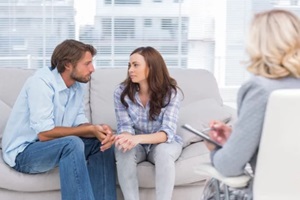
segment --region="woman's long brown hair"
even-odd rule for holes
[[[164,60],[161,55],[157,50],[152,47],[139,47],[133,51],[130,55],[137,53],[143,56],[147,65],[149,69],[149,72],[147,80],[149,86],[150,94],[150,104],[149,119],[153,121],[157,119],[156,118],[160,113],[162,108],[166,107],[170,102],[173,90],[177,95],[177,88],[182,92],[178,86],[176,80],[170,77],[167,67]],[[130,78],[128,74],[126,79],[122,83],[125,87],[121,95],[120,99],[123,105],[128,109],[128,105],[124,99],[127,94],[131,101],[135,102],[134,95],[139,90],[139,86],[137,83],[133,83]]]

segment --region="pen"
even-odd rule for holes
[[[208,132],[212,129],[210,127],[202,129],[201,133],[202,132]]]
[[[210,127],[202,129],[201,133],[202,132],[209,132],[212,128],[213,127]],[[226,125],[230,120],[231,118],[226,118],[226,119],[221,122],[224,122]]]

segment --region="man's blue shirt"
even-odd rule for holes
[[[88,122],[84,112],[84,100],[85,84],[77,82],[68,88],[55,67],[54,71],[47,67],[35,71],[37,72],[26,81],[14,105],[4,131],[2,140],[3,156],[6,163],[12,167],[15,165],[15,157],[26,148],[29,144],[38,140],[38,134],[41,132],[50,130],[58,126],[67,127],[74,127]]]

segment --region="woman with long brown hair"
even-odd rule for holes
[[[137,163],[147,160],[155,165],[156,195],[157,200],[171,200],[175,179],[175,162],[179,156],[182,150],[182,139],[176,134],[177,122],[181,97],[182,96],[175,80],[170,77],[167,67],[160,53],[155,49],[151,47],[140,47],[133,51],[130,56],[130,60],[128,66],[128,76],[116,89],[114,95],[115,110],[117,121],[117,132],[115,153],[117,162],[118,179],[124,196],[126,200],[134,200],[139,199],[137,172]]]

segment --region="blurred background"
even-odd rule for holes
[[[153,46],[161,52],[169,68],[200,68],[205,69],[213,73],[217,80],[224,102],[235,107],[236,93],[241,84],[250,76],[245,69],[247,58],[245,51],[245,43],[249,25],[254,13],[264,10],[275,8],[288,9],[300,15],[300,3],[296,0],[186,0],[0,0],[0,67],[38,68],[50,65],[50,60],[53,49],[57,44],[66,39],[76,39],[93,45],[99,51],[93,62],[96,68],[113,68],[127,67],[129,55],[137,46]]]

